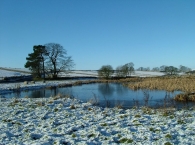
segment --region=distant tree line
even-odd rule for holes
[[[191,68],[185,67],[187,66],[180,65],[179,68],[173,66],[169,66],[163,65],[159,67],[155,67],[151,69],[149,67],[143,68],[145,67],[140,67],[137,69],[135,70],[140,71],[154,71],[161,72],[165,72],[169,70],[173,70],[173,67],[175,71],[180,72],[187,72],[191,71]]]
[[[74,65],[74,63],[71,57],[69,56],[67,56],[67,52],[60,44],[54,43],[47,43],[49,44],[41,45],[37,45],[33,46],[33,52],[28,54],[28,57],[26,57],[27,62],[25,64],[25,68],[29,68],[34,76],[40,78],[42,77],[45,78],[45,75],[51,76],[53,78],[57,78],[60,72],[70,70]]]
[[[169,66],[164,65],[160,66],[158,70],[162,72],[166,72],[167,68],[169,71],[169,69],[173,69],[174,67],[175,71],[180,72],[187,72],[191,71],[191,68],[181,65],[177,68],[178,67],[170,66]],[[154,70],[152,71],[156,71],[155,70],[153,67]],[[157,66],[157,68],[158,68],[158,67]]]
[[[156,71],[163,72],[168,75],[175,75],[181,72],[185,73],[191,71],[191,68],[185,67],[187,66],[180,65],[179,68],[172,66],[167,66],[163,65],[161,66],[158,68],[159,67],[155,67],[151,70],[154,71]]]
[[[98,73],[99,77],[107,79],[111,78],[114,73],[115,73],[115,76],[120,77],[128,77],[132,75],[135,72],[134,65],[132,62],[116,67],[115,71],[111,65],[103,65],[98,71]],[[149,68],[151,67],[145,67],[147,68],[141,67],[135,70],[140,71],[149,71],[162,72],[166,74],[167,75],[176,75],[181,72],[185,73],[191,71],[191,69],[185,66],[181,65],[180,64],[179,68],[173,66],[169,66],[163,65],[159,67],[155,67],[151,69]]]

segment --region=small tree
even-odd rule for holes
[[[174,75],[178,74],[178,69],[177,68],[172,66],[167,66],[169,67],[165,67],[165,73],[168,75]]]
[[[150,67],[147,67],[143,70],[147,71],[150,71]]]
[[[118,77],[125,77],[133,75],[131,74],[134,73],[134,66],[133,68],[134,64],[132,62],[130,63],[128,63],[122,66],[118,66],[116,69],[116,73]]]
[[[187,72],[191,71],[191,69],[185,66],[180,65],[179,67],[179,71],[182,72]]]
[[[134,65],[131,61],[130,63],[128,63],[123,66],[122,65],[122,69],[124,76],[131,76],[132,74],[133,72],[134,74]]]
[[[114,71],[111,65],[104,65],[99,69],[98,73],[99,77],[106,78],[104,79],[109,79],[114,72]]]
[[[124,77],[123,69],[122,71],[123,66],[118,66],[116,69],[116,76],[119,77]]]
[[[129,70],[128,65],[126,64],[124,65],[123,65],[121,69],[122,69],[121,72],[122,70],[123,77],[124,77],[128,76]]]
[[[168,67],[166,65],[162,65],[161,67],[160,65],[160,71],[165,72],[165,68]]]

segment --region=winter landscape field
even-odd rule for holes
[[[57,0],[0,0],[0,145],[124,145],[195,145],[195,65],[194,61],[195,47],[195,16],[195,0]]]
[[[39,89],[48,86],[57,86],[60,84],[66,84],[74,82],[67,79],[67,81],[56,81],[36,82],[32,84],[18,83],[4,83],[0,84],[0,92],[1,96],[0,101],[0,142],[2,145],[13,144],[41,144],[45,145],[60,144],[88,144],[92,145],[99,144],[149,144],[162,144],[166,145],[175,144],[195,144],[195,107],[190,107],[181,109],[171,108],[162,108],[154,109],[146,107],[134,107],[130,109],[123,109],[119,106],[112,108],[106,108],[95,106],[89,102],[82,102],[82,101],[63,94],[59,94],[49,98],[12,98],[8,99],[3,97],[5,93],[11,93],[13,89],[19,85],[21,90],[21,91],[35,89]],[[93,71],[75,71],[67,76],[97,76],[97,72]],[[28,75],[17,71],[0,70],[1,77],[6,77],[18,75]],[[134,75],[143,76],[159,76],[163,73],[153,72],[135,72]]]

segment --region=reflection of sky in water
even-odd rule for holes
[[[156,91],[140,90],[134,91],[127,88],[120,84],[114,83],[109,84],[103,83],[99,83],[101,84],[90,84],[86,85],[69,87],[65,88],[59,88],[48,90],[50,89],[45,89],[28,91],[24,91],[20,93],[14,93],[5,95],[5,97],[24,97],[28,96],[30,98],[49,97],[54,96],[59,93],[64,95],[67,94],[72,95],[77,98],[84,100],[88,100],[92,98],[93,98],[94,95],[98,97],[100,101],[101,100],[105,100],[105,98],[108,100],[130,100],[128,101],[137,100],[143,100],[144,94],[144,92],[149,93],[150,99],[152,96],[152,100],[163,100],[166,94],[166,91]],[[177,92],[171,93],[169,93],[172,98],[174,95],[179,93],[178,90]]]

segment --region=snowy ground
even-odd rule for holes
[[[98,72],[96,71],[70,71],[69,73],[65,74],[66,73],[62,73],[59,75],[66,77],[76,77],[74,76],[79,77],[98,77]]]
[[[18,100],[12,99],[9,100],[1,99],[0,110],[0,145],[6,145],[19,144],[36,145],[40,144],[44,145],[63,144],[88,144],[92,145],[99,144],[123,144],[149,145],[156,144],[161,145],[170,143],[184,145],[188,144],[192,145],[195,144],[195,112],[194,108],[183,110],[174,111],[169,114],[165,114],[161,111],[147,110],[143,108],[137,109],[129,109],[125,110],[116,108],[104,108],[93,106],[89,103],[84,103],[76,99],[62,98],[58,99],[54,98],[34,99],[23,98]]]
[[[28,75],[25,73],[23,73],[15,71],[1,70],[0,68],[0,78],[5,77],[19,76],[24,75]]]

